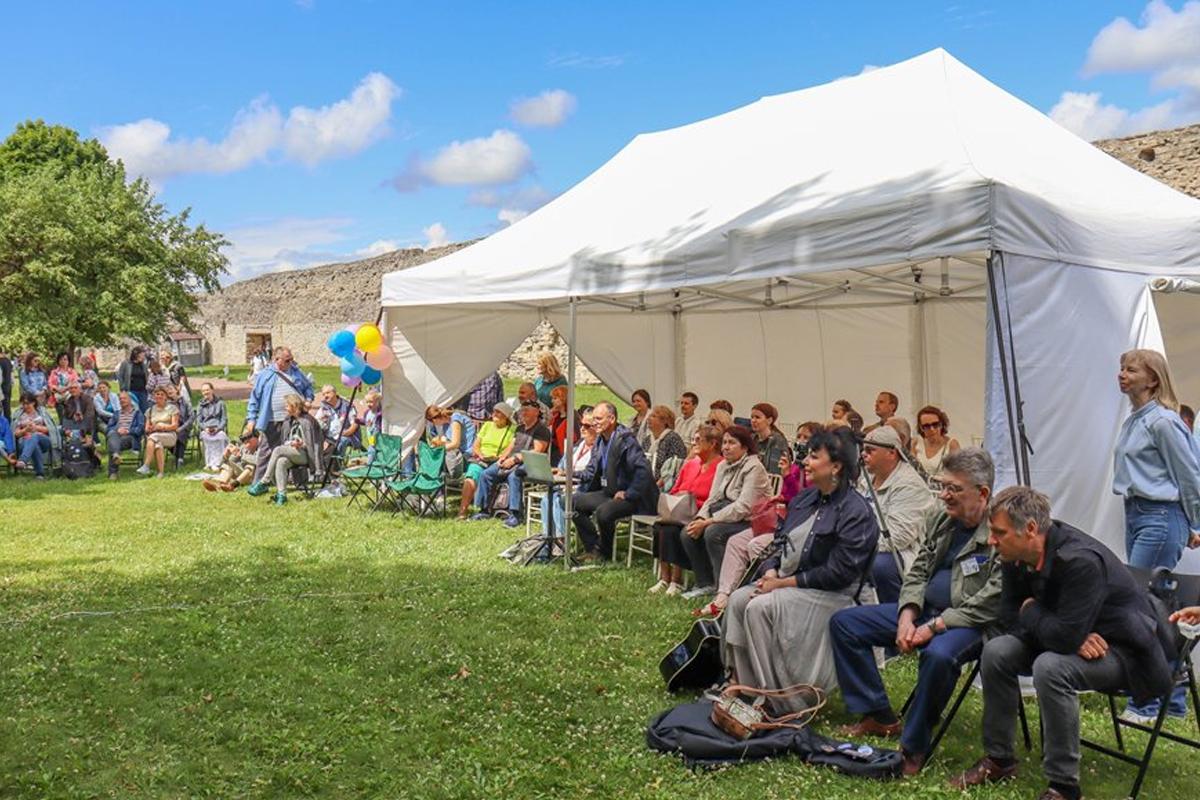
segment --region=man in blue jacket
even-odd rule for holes
[[[144,415],[133,400],[130,391],[121,391],[118,398],[119,407],[117,412],[112,415],[107,428],[107,441],[109,457],[108,468],[109,480],[116,480],[120,463],[120,453],[126,450],[139,451],[144,431]]]
[[[587,562],[603,561],[611,557],[617,520],[639,513],[652,514],[657,509],[658,489],[643,450],[630,430],[617,422],[617,411],[611,402],[601,401],[593,411],[593,423],[597,431],[596,451],[580,480],[578,493],[573,498],[574,518],[585,552],[581,560]]]
[[[308,401],[314,400],[314,392],[312,384],[295,363],[291,351],[286,347],[281,346],[274,349],[272,365],[257,374],[247,405],[247,420],[242,435],[244,437],[257,430],[261,435],[254,482],[263,484],[271,450],[282,442],[287,415],[284,401],[287,395],[296,394]]]

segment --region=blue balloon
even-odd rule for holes
[[[367,365],[361,374],[362,382],[367,385],[374,385],[380,382],[382,378],[382,373],[378,370]]]
[[[344,329],[336,332],[331,335],[327,342],[328,347],[332,354],[341,358],[348,357],[354,351],[356,342],[354,333]]]
[[[350,377],[358,377],[362,376],[363,372],[367,367],[362,357],[357,353],[352,351],[349,355],[341,358],[339,362],[340,367],[343,374]]]

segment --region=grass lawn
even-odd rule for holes
[[[679,700],[665,694],[656,667],[660,655],[687,630],[689,602],[650,596],[648,564],[574,574],[552,567],[514,568],[494,557],[514,536],[498,524],[424,520],[350,511],[338,500],[293,501],[281,509],[242,494],[213,496],[179,476],[139,480],[126,468],[117,482],[0,478],[0,513],[8,524],[0,545],[0,797],[553,797],[762,798],[961,797],[941,787],[948,775],[979,755],[980,697],[971,695],[935,762],[914,782],[876,785],[785,760],[696,775],[644,747],[644,726],[650,717]],[[1155,800],[1194,798],[1200,764],[1191,752],[1164,741],[1142,793]],[[1085,788],[1090,798],[1122,798],[1134,775],[1126,765],[1085,753]],[[1043,786],[1034,756],[1019,782],[974,793],[975,798],[1033,798]],[[898,704],[912,686],[916,665],[909,659],[887,668],[886,679]],[[1087,697],[1084,727],[1096,739],[1109,733],[1100,698]],[[836,698],[816,723],[822,731],[847,720]]]

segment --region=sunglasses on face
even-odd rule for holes
[[[941,428],[941,422],[932,422],[930,423],[925,423],[920,426],[922,430],[932,430]]]

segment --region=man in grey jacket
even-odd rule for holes
[[[886,527],[888,536],[881,535],[872,571],[873,580],[880,604],[898,601],[904,575],[919,551],[924,534],[926,516],[935,504],[933,496],[925,483],[903,456],[903,447],[898,431],[884,424],[866,435],[863,448],[863,459],[866,470],[860,481],[871,480],[878,503],[877,517],[881,517],[881,529]],[[870,489],[863,483],[860,492],[870,499]],[[901,567],[896,565],[898,554]]]

